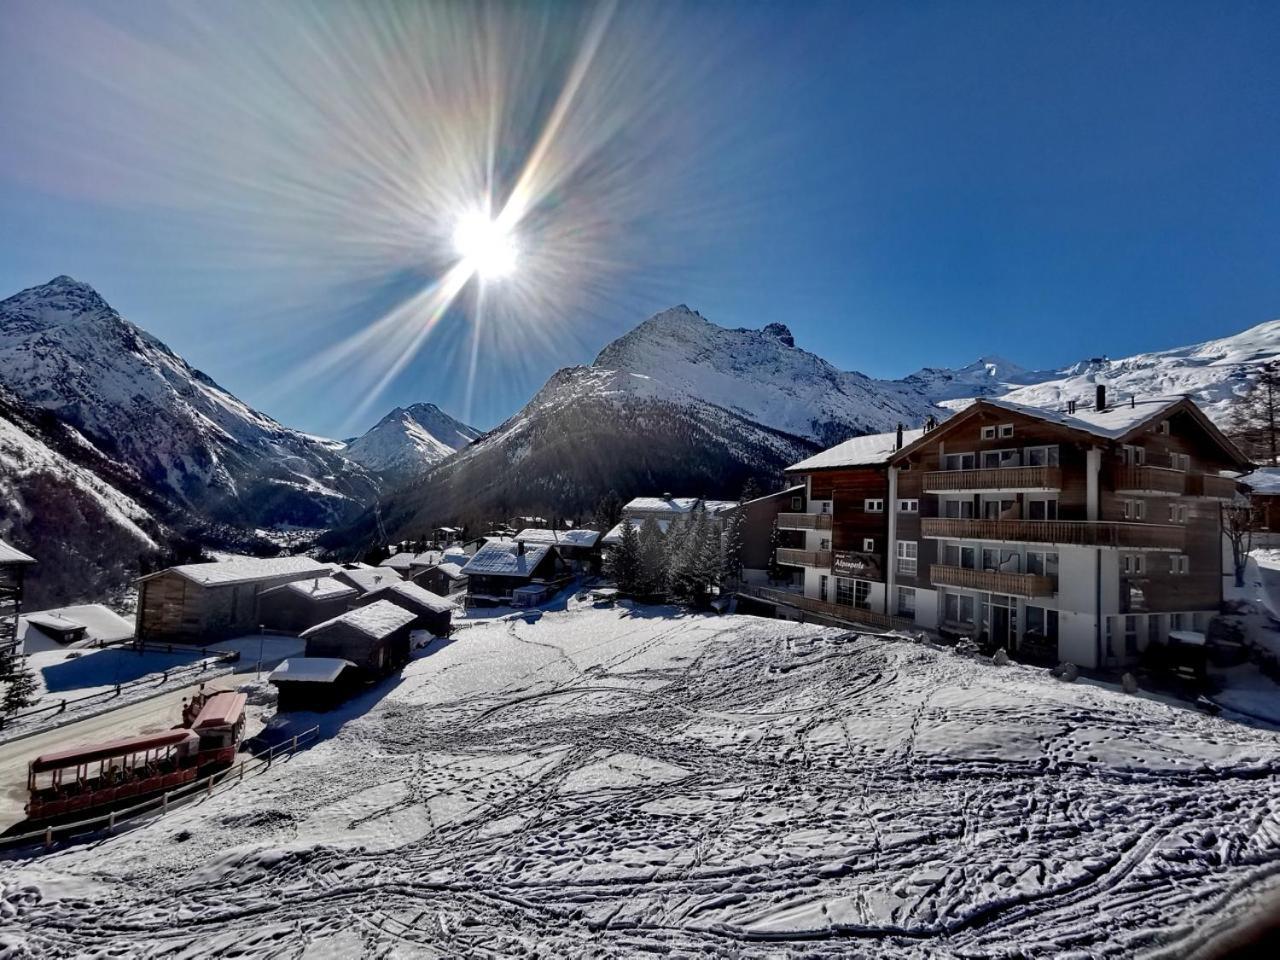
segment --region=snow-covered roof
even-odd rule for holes
[[[346,569],[335,572],[334,576],[341,580],[345,580],[364,593],[401,581],[401,574],[395,569],[388,567]]]
[[[27,623],[38,628],[51,630],[57,632],[65,632],[75,630],[85,630],[84,625],[76,621],[52,612],[35,612],[24,615],[21,619],[27,621]]]
[[[300,636],[307,637],[322,631],[331,626],[341,623],[358,631],[373,639],[380,639],[409,624],[416,618],[415,614],[387,600],[380,600],[366,606],[356,608],[301,632]]]
[[[450,560],[436,565],[433,569],[438,571],[451,579],[458,579],[464,576],[463,569],[465,562],[470,559],[464,556],[458,560]]]
[[[451,612],[455,605],[453,601],[426,589],[415,583],[400,581],[369,592],[369,596],[385,596],[390,593],[402,597],[436,613]]]
[[[881,464],[885,463],[898,451],[896,431],[874,434],[853,438],[806,459],[787,468],[789,472]],[[924,429],[903,430],[903,447],[924,436]]]
[[[1141,425],[1160,416],[1185,399],[1182,394],[1139,399],[1118,399],[1099,411],[1089,407],[1078,407],[1073,415],[1062,410],[1029,406],[1000,399],[984,398],[979,402],[1109,439],[1118,439],[1125,436]]]
[[[19,623],[19,634],[22,634],[22,622],[25,621],[39,628],[44,620],[58,631],[83,627],[86,631],[86,640],[97,642],[114,642],[129,639],[134,635],[134,624],[100,604],[83,604],[30,612],[23,615]]]
[[[1239,482],[1245,485],[1253,492],[1266,495],[1280,494],[1280,467],[1262,467],[1240,478]]]
[[[0,563],[11,564],[20,563],[24,564],[37,562],[34,558],[24,553],[3,540],[0,540]]]
[[[516,543],[504,542],[488,542],[473,556],[462,570],[463,574],[472,575],[522,577],[529,576],[550,551],[550,546],[543,544],[526,544],[522,555]]]
[[[598,531],[588,529],[556,530],[541,528],[526,528],[518,533],[515,538],[518,542],[522,540],[528,543],[533,543],[590,548],[595,545],[600,536]]]
[[[619,523],[604,535],[600,541],[602,545],[615,545],[621,542],[623,524]],[[670,518],[664,519],[655,518],[655,521],[661,533],[666,534],[672,521]],[[642,524],[633,521],[633,525],[638,532]]]
[[[269,558],[260,558],[233,556],[221,560],[181,565],[140,578],[144,580],[172,571],[196,583],[213,586],[229,585],[300,574],[310,574],[327,578],[333,570],[332,566],[304,556]]]
[[[743,506],[760,502],[773,498],[801,493],[805,491],[805,484],[797,484],[744,502]]]
[[[674,498],[656,497],[637,497],[628,502],[624,507],[624,511],[646,512],[663,512],[677,514],[688,513],[695,509],[699,501],[697,497],[678,497]]]
[[[262,595],[274,594],[283,591],[289,591],[308,598],[319,600],[328,600],[357,594],[357,590],[354,586],[330,576],[297,580],[263,591]]]
[[[1202,646],[1206,645],[1206,635],[1200,632],[1185,630],[1171,630],[1168,635],[1169,639],[1182,644],[1196,646]]]
[[[273,670],[269,676],[269,681],[308,682],[329,683],[335,681],[344,668],[356,666],[352,662],[341,658],[309,657],[287,659]]]
[[[730,512],[736,509],[739,505],[737,501],[727,500],[703,500],[703,507],[708,514],[715,516]]]
[[[380,566],[402,571],[415,567],[430,566],[435,564],[440,558],[440,551],[426,551],[415,553],[405,551],[393,555],[382,562]]]

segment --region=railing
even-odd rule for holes
[[[830,569],[832,562],[832,551],[809,551],[787,548],[777,548],[777,560],[779,564]]]
[[[1163,467],[1144,465],[1121,465],[1113,467],[1113,486],[1118,493],[1149,493],[1183,495],[1186,490],[1188,476],[1185,472]]]
[[[777,522],[779,529],[796,530],[830,530],[832,526],[832,515],[828,513],[800,513],[784,512],[778,514]]]
[[[1237,492],[1238,481],[1232,478],[1209,474],[1189,474],[1187,491],[1188,495],[1228,500],[1233,499]]]
[[[1012,467],[933,471],[925,472],[923,484],[925,493],[975,491],[980,490],[1060,490],[1062,486],[1062,474],[1060,466],[1018,466]]]
[[[930,580],[936,586],[948,586],[1022,597],[1051,597],[1056,591],[1056,584],[1053,578],[1036,574],[989,571],[966,568],[950,565],[933,564],[930,568]]]
[[[939,539],[971,539],[1013,542],[1030,542],[1114,548],[1141,548],[1155,550],[1180,550],[1185,546],[1186,530],[1185,526],[1139,523],[1047,520],[993,520],[981,519],[927,518],[922,521],[922,537]]]
[[[786,591],[750,585],[741,585],[737,591],[741,594],[794,607],[798,609],[849,622],[889,630],[913,628],[914,624],[910,619],[892,616],[878,612],[814,599]]]
[[[153,811],[162,815],[201,796],[208,797],[213,795],[215,786],[229,787],[243,780],[245,775],[268,767],[278,755],[295,753],[301,746],[318,737],[319,727],[314,726],[266,750],[242,760],[229,768],[126,808],[111,811],[85,820],[64,824],[51,824],[42,829],[12,836],[0,837],[0,847],[18,847],[40,842],[47,848],[53,845],[56,836],[68,839],[81,835],[99,833],[104,829],[111,833],[119,826]]]

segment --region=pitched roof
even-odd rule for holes
[[[413,582],[399,581],[369,592],[369,596],[386,597],[389,593],[403,598],[433,612],[440,613],[452,611],[455,607],[454,601],[428,590]]]
[[[21,621],[26,621],[38,629],[46,618],[50,618],[50,626],[57,630],[68,630],[78,626],[86,629],[86,640],[111,642],[128,639],[134,636],[134,624],[100,604],[82,604],[25,613],[20,619],[19,629],[21,634]]]
[[[440,559],[440,551],[429,550],[416,553],[406,551],[394,554],[378,566],[398,570],[407,570],[414,566],[432,566]]]
[[[684,513],[691,512],[699,502],[699,498],[693,497],[678,497],[674,498],[656,497],[637,497],[628,502],[624,507],[624,511]]]
[[[350,661],[342,658],[302,657],[287,659],[272,671],[268,678],[272,682],[286,681],[291,682],[334,682],[345,668],[356,666]]]
[[[581,528],[566,530],[553,530],[542,528],[528,528],[519,532],[515,538],[518,542],[522,540],[528,543],[535,543],[589,548],[595,545],[600,536],[599,531]]]
[[[730,512],[738,508],[739,504],[737,501],[727,500],[704,500],[702,503],[703,507],[707,513],[713,516],[719,515]]]
[[[1262,467],[1244,476],[1239,478],[1239,482],[1245,485],[1252,491],[1260,494],[1269,495],[1280,494],[1280,467]]]
[[[167,573],[175,573],[196,583],[209,586],[222,586],[303,574],[326,577],[332,572],[332,566],[304,556],[269,558],[259,558],[235,556],[220,560],[174,566],[141,578],[145,580]]]
[[[274,594],[284,591],[292,592],[304,597],[319,600],[330,600],[357,594],[356,587],[331,576],[296,580],[262,591],[262,595]]]
[[[622,530],[623,524],[619,523],[604,535],[600,541],[602,545],[615,545],[622,542]],[[666,534],[672,522],[672,518],[653,518],[662,534]],[[632,524],[638,532],[643,524],[632,521]]]
[[[806,459],[787,468],[787,472],[871,465],[886,464],[898,450],[896,431],[874,434],[853,438]],[[903,431],[903,449],[923,436],[925,430],[917,428]]]
[[[413,622],[417,618],[415,614],[387,600],[379,600],[366,606],[355,608],[303,631],[300,636],[307,637],[320,632],[334,625],[342,624],[358,631],[373,639],[380,639]]]
[[[401,575],[398,571],[390,567],[345,569],[334,572],[334,577],[352,584],[364,594],[374,590],[402,580]]]
[[[488,542],[474,555],[462,570],[463,574],[472,575],[522,577],[529,576],[551,549],[549,545],[541,544],[526,544],[523,554],[519,553],[518,544],[509,542]]]
[[[19,563],[24,564],[33,563],[37,562],[34,558],[24,553],[3,540],[0,540],[0,563],[11,564]]]

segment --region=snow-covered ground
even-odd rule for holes
[[[666,608],[595,609],[572,603],[563,611],[470,624],[450,642],[433,644],[383,688],[323,720],[326,739],[243,786],[111,839],[9,864],[0,879],[0,940],[18,956],[226,954],[245,957],[686,955],[1109,956],[1166,948],[1176,956],[1280,883],[1280,735],[1092,685],[1061,683],[1030,667],[988,665],[923,645],[750,617],[681,616]],[[317,722],[304,713],[277,727],[276,737]]]

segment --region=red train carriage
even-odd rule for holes
[[[29,766],[27,814],[33,820],[50,818],[108,806],[125,799],[145,796],[178,787],[196,779],[200,736],[192,730],[179,728],[160,733],[48,753],[35,758]]]
[[[229,764],[233,761],[243,736],[246,720],[245,716],[246,694],[224,690],[205,699],[190,727],[199,736],[199,752],[198,765],[202,767]]]

